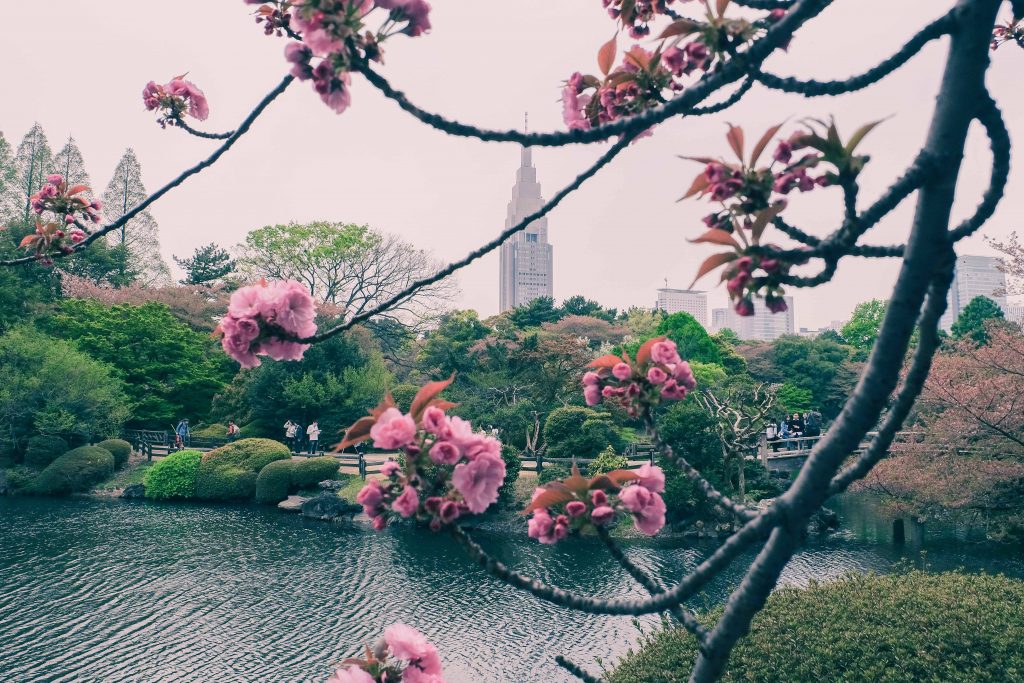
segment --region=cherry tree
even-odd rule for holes
[[[657,409],[666,402],[685,400],[697,382],[670,339],[652,338],[632,356],[597,358],[581,381],[587,403],[614,402],[643,423],[664,460],[680,470],[714,505],[736,520],[736,532],[694,568],[667,583],[631,562],[607,533],[615,518],[630,519],[641,533],[656,535],[664,524],[664,472],[650,465],[587,479],[577,473],[535,491],[526,532],[541,543],[569,542],[575,531],[593,530],[616,560],[650,594],[644,598],[596,596],[567,591],[507,566],[489,554],[459,521],[484,511],[495,501],[504,473],[500,443],[450,412],[454,407],[439,396],[450,381],[427,383],[404,414],[389,397],[350,428],[339,448],[370,438],[377,447],[403,449],[405,465],[387,465],[384,480],[369,482],[358,498],[381,531],[394,520],[415,519],[434,532],[452,533],[485,572],[548,603],[593,614],[634,615],[668,612],[699,641],[690,681],[715,681],[800,543],[808,520],[825,499],[862,478],[883,458],[925,384],[939,342],[938,325],[952,278],[955,244],[978,231],[994,212],[1006,186],[1011,148],[1001,111],[984,81],[992,50],[1024,42],[1024,0],[1010,0],[1011,19],[996,23],[1002,0],[951,0],[951,8],[861,75],[823,82],[770,73],[763,67],[766,58],[812,30],[816,18],[833,0],[601,0],[619,31],[651,47],[608,41],[598,49],[596,72],[568,74],[561,94],[566,130],[534,133],[482,128],[420,107],[382,74],[384,48],[391,40],[420,39],[432,29],[427,0],[248,0],[266,34],[283,40],[287,74],[231,132],[206,132],[193,127],[210,113],[203,90],[181,77],[144,86],[143,100],[162,126],[218,142],[212,153],[105,224],[97,224],[82,190],[55,176],[28,204],[40,218],[35,232],[24,239],[27,256],[2,261],[7,267],[73,256],[95,240],[119,230],[181,184],[218,161],[240,140],[275,99],[298,80],[314,88],[326,106],[341,114],[354,105],[350,84],[358,76],[415,119],[448,135],[531,146],[614,143],[536,211],[457,261],[419,278],[326,329],[316,329],[314,300],[298,281],[265,282],[236,290],[220,326],[225,350],[247,367],[272,359],[297,360],[313,345],[387,312],[491,251],[555,208],[632,144],[669,119],[715,115],[746,97],[754,85],[809,98],[856,93],[895,72],[934,40],[947,39],[948,55],[925,144],[878,198],[862,201],[859,178],[871,169],[861,149],[878,122],[868,122],[845,138],[830,120],[778,125],[750,138],[741,126],[729,126],[723,157],[692,158],[701,168],[685,195],[712,206],[692,242],[725,247],[698,268],[698,279],[717,270],[739,315],[751,315],[759,304],[781,312],[786,288],[808,288],[830,281],[847,257],[900,259],[900,270],[867,364],[831,430],[816,444],[791,487],[765,510],[753,510],[727,497],[657,434]],[[411,683],[443,680],[439,655],[415,630],[394,626],[364,657],[343,662],[331,679],[335,683],[401,680]],[[993,152],[989,185],[971,218],[951,226],[950,213],[969,128],[976,122],[984,129]],[[750,549],[755,556],[716,624],[702,625],[684,603]],[[787,206],[809,192],[834,194],[844,210],[841,223],[822,238],[785,218]],[[906,243],[887,245],[863,241],[882,220],[913,195],[917,203]],[[869,448],[846,466],[845,461],[875,425],[878,431]],[[556,662],[585,681],[597,680],[580,666],[557,656]],[[918,335],[902,385],[896,385],[915,328]]]

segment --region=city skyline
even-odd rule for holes
[[[548,220],[546,216],[532,222],[523,230],[509,237],[501,246],[499,252],[499,313],[524,305],[539,297],[553,297],[553,248],[548,239]],[[505,229],[513,227],[543,206],[544,201],[532,159],[532,149],[524,146],[521,150],[520,166],[516,173],[516,181],[512,191],[512,197],[507,206]]]

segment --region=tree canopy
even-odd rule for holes
[[[961,312],[951,329],[953,336],[959,339],[969,338],[978,344],[986,344],[990,340],[986,327],[986,321],[996,319],[1004,319],[1004,311],[990,298],[983,296],[977,296],[968,303]]]

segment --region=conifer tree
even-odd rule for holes
[[[136,215],[118,230],[111,232],[108,236],[111,246],[125,254],[128,262],[135,264],[141,284],[152,285],[170,284],[170,271],[160,252],[158,226],[152,214],[147,210]],[[107,223],[116,221],[141,203],[148,195],[141,177],[141,166],[133,150],[129,148],[120,160],[102,197],[104,216]]]
[[[83,157],[73,137],[69,137],[67,143],[53,159],[52,172],[62,175],[69,186],[84,185],[91,187],[91,180],[86,170]],[[93,197],[91,188],[89,193],[84,193],[90,201]]]
[[[13,162],[15,191],[17,196],[17,207],[12,218],[17,218],[24,224],[28,224],[32,218],[29,196],[41,188],[52,167],[52,153],[41,125],[37,121],[26,134],[19,145]]]

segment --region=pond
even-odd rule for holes
[[[466,559],[459,546],[446,536],[400,528],[378,535],[358,525],[332,525],[253,506],[201,506],[73,499],[0,498],[0,670],[6,683],[93,681],[125,683],[324,681],[332,663],[356,653],[388,624],[400,619],[424,631],[440,650],[449,682],[572,680],[552,662],[559,652],[597,672],[596,659],[612,662],[640,637],[632,619],[580,615],[545,603],[491,579]],[[920,563],[923,550],[929,570],[963,567],[1024,576],[1024,562],[1014,550],[947,537],[921,538],[902,547],[860,539],[857,532],[809,542],[789,565],[782,580],[793,585],[831,578],[850,571],[890,571],[901,562]],[[605,595],[643,594],[596,543],[583,538],[551,549],[529,541],[524,534],[512,538],[481,534],[481,541],[504,561],[565,588]],[[628,544],[629,555],[646,567],[693,567],[711,545],[678,539]],[[720,602],[741,576],[742,563],[711,585],[699,605]],[[656,616],[639,620],[647,629],[657,626]]]

